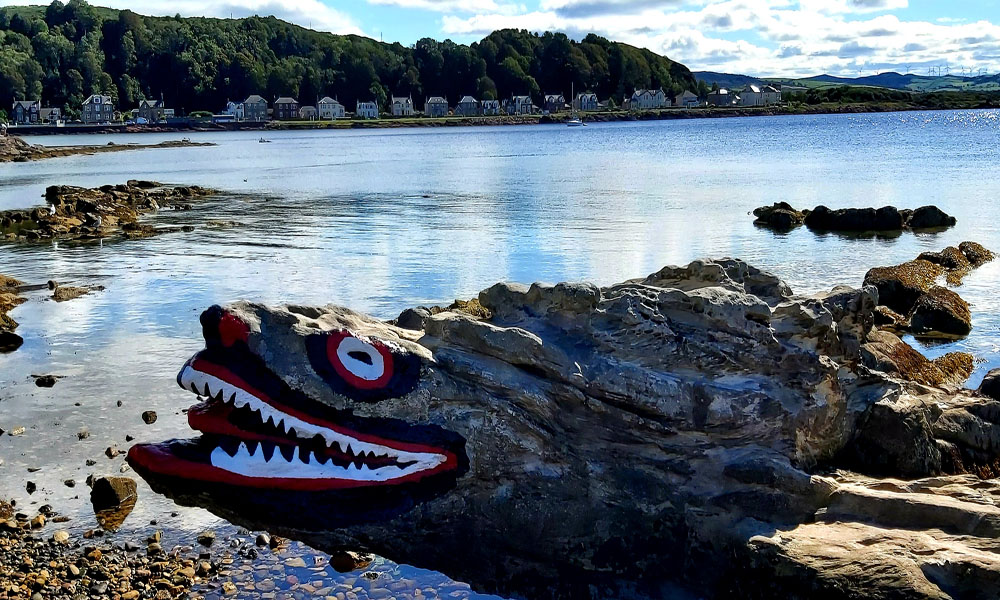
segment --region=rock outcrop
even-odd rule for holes
[[[1000,455],[1000,403],[960,388],[972,364],[962,354],[930,362],[891,333],[875,329],[876,288],[841,288],[813,297],[796,296],[781,280],[736,259],[694,262],[604,288],[588,284],[496,284],[478,295],[477,316],[455,311],[407,311],[394,325],[341,307],[265,306],[246,302],[208,309],[201,317],[207,347],[184,365],[177,382],[203,399],[187,416],[203,438],[132,447],[128,461],[156,490],[215,512],[241,525],[295,538],[326,551],[359,550],[446,573],[483,590],[523,598],[664,598],[666,590],[689,587],[700,597],[953,598],[1000,596],[1000,497],[990,481]]]
[[[52,158],[79,155],[89,155],[101,153],[146,149],[214,146],[214,143],[194,142],[186,139],[161,142],[156,144],[117,144],[111,143],[101,146],[62,146],[52,147],[30,144],[16,135],[0,136],[0,163],[9,162],[24,162]]]
[[[880,308],[876,316],[877,323],[903,331],[909,331],[918,335],[941,335],[962,337],[969,334],[972,327],[969,305],[956,292],[936,284],[942,275],[950,285],[960,286],[964,277],[973,269],[993,259],[994,254],[975,242],[963,242],[958,248],[949,247],[941,252],[924,252],[915,260],[895,266],[873,268],[865,275],[864,284],[874,286],[878,291]]]
[[[957,220],[934,206],[925,206],[913,210],[896,208],[891,206],[879,208],[855,208],[833,209],[821,205],[811,210],[797,210],[784,201],[771,206],[758,208],[752,213],[757,217],[754,224],[778,230],[788,230],[803,224],[812,230],[836,232],[890,232],[906,230],[921,230],[947,228],[955,225]]]
[[[45,195],[47,207],[0,212],[0,240],[26,241],[54,239],[94,239],[117,235],[129,238],[143,237],[178,229],[158,228],[139,222],[140,215],[163,208],[189,208],[192,200],[217,193],[216,191],[198,186],[169,186],[155,182],[131,180],[124,184],[103,186],[91,189],[69,186],[49,186]]]

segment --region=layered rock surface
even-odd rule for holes
[[[876,288],[839,288],[815,297],[796,296],[780,279],[737,260],[725,259],[663,269],[647,277],[601,288],[587,284],[498,284],[480,293],[474,316],[458,311],[407,311],[393,324],[341,308],[231,304],[226,310],[249,327],[248,345],[279,378],[320,405],[365,417],[431,424],[464,437],[469,469],[446,491],[356,521],[332,518],[343,511],[344,499],[324,505],[317,497],[218,490],[150,479],[155,488],[252,528],[267,527],[325,550],[361,549],[468,581],[478,590],[526,598],[664,597],[666,584],[690,587],[701,597],[804,598],[959,598],[1000,596],[1000,497],[991,478],[1000,450],[1000,403],[960,388],[971,366],[959,357],[930,362],[890,333],[875,329]],[[379,339],[420,359],[420,383],[412,392],[380,402],[355,402],[333,391],[311,368],[304,339],[317,331],[346,330],[365,339]]]
[[[155,144],[116,144],[112,143],[102,146],[65,146],[51,147],[31,144],[16,136],[9,135],[0,137],[0,163],[7,162],[24,162],[52,158],[79,155],[88,155],[102,153],[144,149],[163,148],[177,148],[207,146],[213,146],[216,144],[183,140],[166,141]]]

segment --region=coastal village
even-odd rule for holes
[[[61,108],[45,106],[41,100],[15,100],[8,120],[12,126],[48,126],[99,125],[122,123],[133,125],[186,125],[198,120],[216,123],[264,123],[272,121],[333,121],[343,119],[365,120],[387,118],[426,117],[430,118],[547,115],[562,113],[591,113],[616,110],[635,112],[677,108],[690,109],[704,107],[758,107],[782,104],[781,85],[747,85],[739,91],[716,88],[703,97],[689,90],[671,98],[663,89],[637,89],[617,103],[613,97],[602,101],[593,92],[582,92],[568,98],[563,94],[547,94],[537,99],[527,95],[516,95],[503,99],[478,99],[471,95],[464,95],[453,104],[444,96],[425,97],[419,110],[413,96],[391,96],[381,103],[376,99],[357,101],[352,112],[335,98],[325,96],[310,103],[301,102],[293,96],[276,97],[270,102],[261,95],[254,94],[241,101],[229,101],[219,112],[197,111],[185,114],[167,106],[163,98],[142,100],[137,107],[129,109],[118,108],[111,96],[104,94],[92,94],[79,107],[80,119],[68,121]]]

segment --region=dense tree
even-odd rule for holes
[[[169,106],[179,109],[219,110],[229,101],[260,93],[271,103],[277,96],[296,96],[304,104],[328,94],[350,107],[357,101],[375,99],[384,107],[388,95],[412,95],[419,108],[427,95],[443,95],[453,104],[468,93],[484,99],[529,94],[540,104],[542,94],[593,91],[603,98],[614,96],[617,103],[634,88],[661,87],[670,94],[698,87],[688,68],[649,51],[614,42],[592,34],[577,42],[560,33],[535,34],[521,30],[499,30],[470,46],[424,38],[411,47],[384,43],[358,36],[340,36],[313,31],[270,17],[251,17],[237,20],[141,16],[131,11],[92,7],[83,0],[53,1],[46,7],[0,7],[0,106],[9,106],[14,99],[42,97],[46,105],[62,107],[69,116],[76,115],[80,104],[90,93],[106,93],[127,109],[145,98],[164,98]]]

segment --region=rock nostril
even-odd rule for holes
[[[241,320],[231,313],[225,312],[220,319],[218,326],[219,334],[222,344],[227,347],[234,345],[238,340],[247,343],[249,338],[249,327]]]

